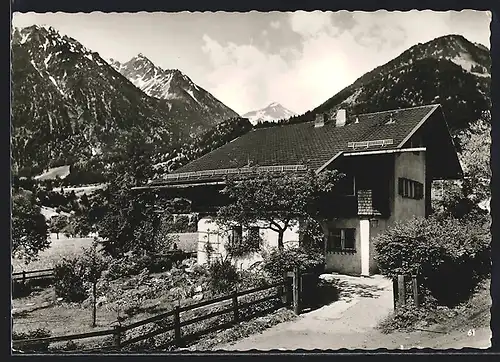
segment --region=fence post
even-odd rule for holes
[[[300,275],[299,268],[295,266],[294,270],[293,279],[293,303],[294,313],[298,315],[300,312]]]
[[[405,276],[403,275],[398,275],[398,296],[399,306],[401,306],[405,304],[406,303]]]
[[[119,350],[121,347],[121,326],[122,325],[118,324],[114,326],[113,340],[113,344],[115,348]]]
[[[282,295],[281,297],[283,305],[289,305],[288,300],[288,276],[286,270],[283,274],[283,284],[282,288],[280,288]]]
[[[417,277],[416,275],[412,275],[412,285],[414,302],[416,307],[418,308],[420,303],[419,298],[418,282]]]
[[[22,273],[22,284],[24,285],[26,282],[26,271],[23,270]]]
[[[177,346],[180,346],[181,342],[181,335],[180,316],[180,307],[178,306],[176,306],[174,312],[174,332],[175,342]]]
[[[238,302],[238,298],[237,293],[235,290],[232,297],[233,310],[234,316],[234,323],[238,323],[239,321],[239,315]]]
[[[398,307],[398,279],[395,277],[394,276],[392,280],[393,284],[393,303],[394,309],[395,311]]]

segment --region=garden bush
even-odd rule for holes
[[[320,252],[314,249],[308,249],[301,247],[296,248],[287,248],[283,250],[273,249],[269,252],[264,254],[264,269],[272,278],[281,279],[286,271],[291,271],[296,267],[298,267],[301,273],[311,273],[319,274],[324,268],[324,255]]]
[[[474,222],[449,218],[439,220],[435,218],[414,218],[407,221],[398,223],[375,238],[376,259],[380,270],[383,275],[393,278],[399,275],[418,275],[421,288],[427,290],[431,296],[435,298],[438,304],[453,306],[469,297],[478,283],[489,274],[491,266],[490,259],[490,238],[486,229]]]
[[[31,294],[35,290],[45,288],[53,284],[52,278],[49,277],[45,278],[28,279],[23,284],[22,280],[12,280],[12,298],[20,298],[25,297]]]
[[[238,272],[236,268],[229,259],[222,260],[216,259],[211,262],[208,268],[209,274],[209,284],[213,291],[216,293],[224,294],[234,290],[239,280],[239,276]]]
[[[157,273],[169,270],[173,267],[174,263],[178,263],[187,256],[181,250],[179,253],[172,255],[163,255],[141,254],[129,253],[118,259],[114,259],[110,260],[109,265],[105,274],[108,280],[115,280],[124,277],[132,276],[140,274],[145,269],[152,273]]]
[[[434,321],[432,317],[433,313],[429,313],[429,310],[424,308],[417,308],[414,303],[409,303],[404,306],[400,308],[383,320],[381,322],[377,327],[384,333],[390,333],[395,330],[408,330],[414,327],[418,323],[433,323]]]
[[[56,296],[63,298],[64,301],[71,302],[81,302],[87,298],[87,292],[85,286],[85,270],[83,265],[78,257],[73,257],[71,258],[64,258],[54,266],[54,284]]]
[[[17,340],[30,339],[46,338],[51,336],[50,331],[42,328],[38,328],[38,329],[26,332],[12,332],[12,339],[13,341]],[[30,353],[39,352],[47,352],[49,347],[50,343],[46,342],[39,342],[37,343],[32,343],[23,345],[19,349],[24,352]]]

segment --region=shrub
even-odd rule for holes
[[[42,328],[38,328],[38,329],[26,332],[12,332],[12,340],[34,339],[51,337],[50,331]],[[19,349],[25,352],[31,353],[36,352],[47,352],[50,343],[46,342],[40,342],[36,343],[32,343],[23,345]]]
[[[85,276],[85,271],[79,257],[75,257],[71,258],[64,258],[54,266],[54,280],[55,292],[57,296],[68,302],[81,302],[87,298],[87,292],[84,284]]]
[[[264,269],[272,278],[282,278],[283,274],[288,271],[292,271],[296,267],[298,267],[300,272],[304,273],[309,272],[318,273],[323,269],[324,263],[324,255],[315,249],[306,249],[302,247],[296,248],[288,248],[281,251],[278,249],[274,249],[269,253],[264,253]]]
[[[77,351],[83,348],[82,347],[81,345],[71,340],[66,342],[61,343],[57,343],[52,346],[48,347],[51,352],[62,352]]]
[[[13,279],[12,284],[12,299],[25,297],[31,294],[32,290],[32,287],[30,283],[23,283],[19,281]]]
[[[52,278],[48,277],[44,278],[29,279],[23,283],[22,280],[12,280],[12,298],[20,298],[25,297],[31,294],[34,290],[44,288],[49,286],[53,284]]]
[[[269,285],[271,281],[268,279],[264,273],[247,270],[243,269],[243,270],[238,271],[239,276],[238,287],[237,285],[238,290],[245,290],[254,288],[262,286]]]
[[[160,256],[156,257],[153,257],[150,263],[147,267],[150,272],[153,273],[158,273],[166,270],[170,270],[172,267],[174,263],[174,258],[172,258],[164,256]]]
[[[109,280],[115,280],[124,277],[137,275],[145,269],[152,273],[156,273],[171,269],[174,263],[185,257],[185,254],[179,251],[179,253],[171,256],[166,256],[162,255],[158,256],[147,254],[140,254],[130,253],[118,259],[112,259],[109,263],[106,273],[106,278]]]
[[[212,289],[215,293],[219,293],[223,294],[228,292],[234,290],[235,287],[239,279],[239,276],[236,268],[229,259],[223,260],[216,259],[211,262],[208,268],[209,272],[209,284]]]
[[[428,322],[432,322],[431,314],[429,314],[427,310],[423,308],[417,308],[413,303],[409,303],[396,310],[396,311],[383,320],[377,327],[384,333],[389,333],[395,330],[406,330],[411,328],[418,323],[423,321]]]
[[[491,265],[490,260],[489,238],[482,227],[471,221],[461,221],[456,219],[414,218],[405,222],[400,222],[375,238],[376,259],[380,270],[383,275],[393,278],[401,274],[405,275],[414,274],[419,275],[421,287],[428,290],[438,303],[446,305],[454,305],[468,298],[479,281],[489,274]]]

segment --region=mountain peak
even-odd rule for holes
[[[125,63],[121,63],[110,59],[110,64],[120,73],[148,96],[169,101],[170,106],[174,107],[173,102],[178,106],[181,104],[205,119],[212,119],[217,122],[226,119],[237,117],[239,115],[226,106],[203,89],[199,87],[186,75],[177,69],[164,69],[154,63],[142,53],[141,52]]]
[[[259,122],[274,122],[280,120],[287,119],[297,114],[296,113],[287,109],[277,102],[272,102],[266,107],[259,110],[249,112],[243,115],[244,118],[248,118],[251,123],[255,124]]]
[[[137,55],[130,59],[127,63],[132,63],[137,62],[139,61],[144,62],[153,66],[155,66],[153,62],[147,57],[142,53],[138,53]]]

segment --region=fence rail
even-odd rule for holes
[[[126,326],[120,327],[123,332],[139,326],[173,317],[173,322],[168,323],[167,325],[143,335],[132,338],[119,343],[121,347],[130,345],[167,332],[174,331],[174,344],[177,346],[182,346],[184,340],[197,337],[215,330],[225,328],[229,325],[233,325],[241,321],[240,314],[241,309],[273,299],[280,298],[285,294],[283,290],[287,285],[286,281],[280,281],[269,285],[238,292],[194,304],[189,306],[177,307],[173,310],[156,317],[151,318]],[[182,334],[182,327],[201,322],[208,319],[230,313],[232,313],[231,321],[219,323],[206,329],[206,331],[197,331],[191,334],[185,335]],[[221,306],[225,308],[210,312],[184,320],[180,314],[190,311],[209,306]],[[244,303],[241,303],[237,298],[262,291],[270,290],[278,287],[278,292],[273,294]],[[245,319],[252,318],[255,314],[248,314]],[[282,301],[282,303],[276,303],[281,306],[288,304]],[[221,302],[230,302],[225,305]]]
[[[104,336],[113,336],[113,345],[85,350],[90,351],[108,349],[119,351],[121,348],[147,339],[174,330],[174,336],[173,343],[177,346],[182,346],[184,341],[198,337],[236,324],[242,320],[240,313],[244,308],[274,299],[279,299],[278,303],[264,311],[269,312],[277,307],[291,304],[287,297],[289,285],[286,278],[275,283],[242,291],[236,291],[231,294],[181,307],[178,306],[173,310],[139,321],[126,325],[117,325],[112,329],[71,335],[29,339],[13,340],[12,344],[13,348],[21,352],[23,346],[42,344],[49,344],[55,342],[69,341]],[[232,313],[231,321],[221,321],[217,324],[201,330],[182,336],[182,327],[200,322],[226,313]],[[144,325],[160,321],[166,321],[173,316],[173,321],[158,329],[135,337],[123,340],[125,332]],[[220,310],[210,311],[200,316],[193,316],[189,319],[183,320],[181,314],[208,306],[220,306],[227,307]],[[242,303],[238,298],[262,291],[277,289],[277,292],[251,301]],[[251,319],[263,311],[246,314],[243,319]],[[299,278],[298,270],[293,279]],[[230,302],[225,305],[220,302]]]
[[[35,279],[54,278],[54,268],[49,268],[47,269],[43,269],[28,271],[24,271],[16,272],[12,273],[12,281],[21,282],[25,282],[29,280]],[[177,250],[170,250],[160,253],[155,254],[155,257],[174,257],[176,256],[180,259],[191,257],[196,257],[197,252],[186,251],[175,249]]]
[[[104,330],[92,332],[76,334],[72,335],[60,336],[48,337],[32,339],[25,339],[13,340],[13,346],[17,347],[29,344],[36,344],[49,343],[74,340],[83,339],[102,336],[113,335],[116,331],[113,329]]]
[[[25,282],[29,280],[34,279],[53,278],[54,276],[54,270],[55,269],[51,268],[49,269],[45,269],[29,271],[24,271],[13,273],[12,274],[12,280],[15,281],[19,282],[20,281],[24,283]]]

